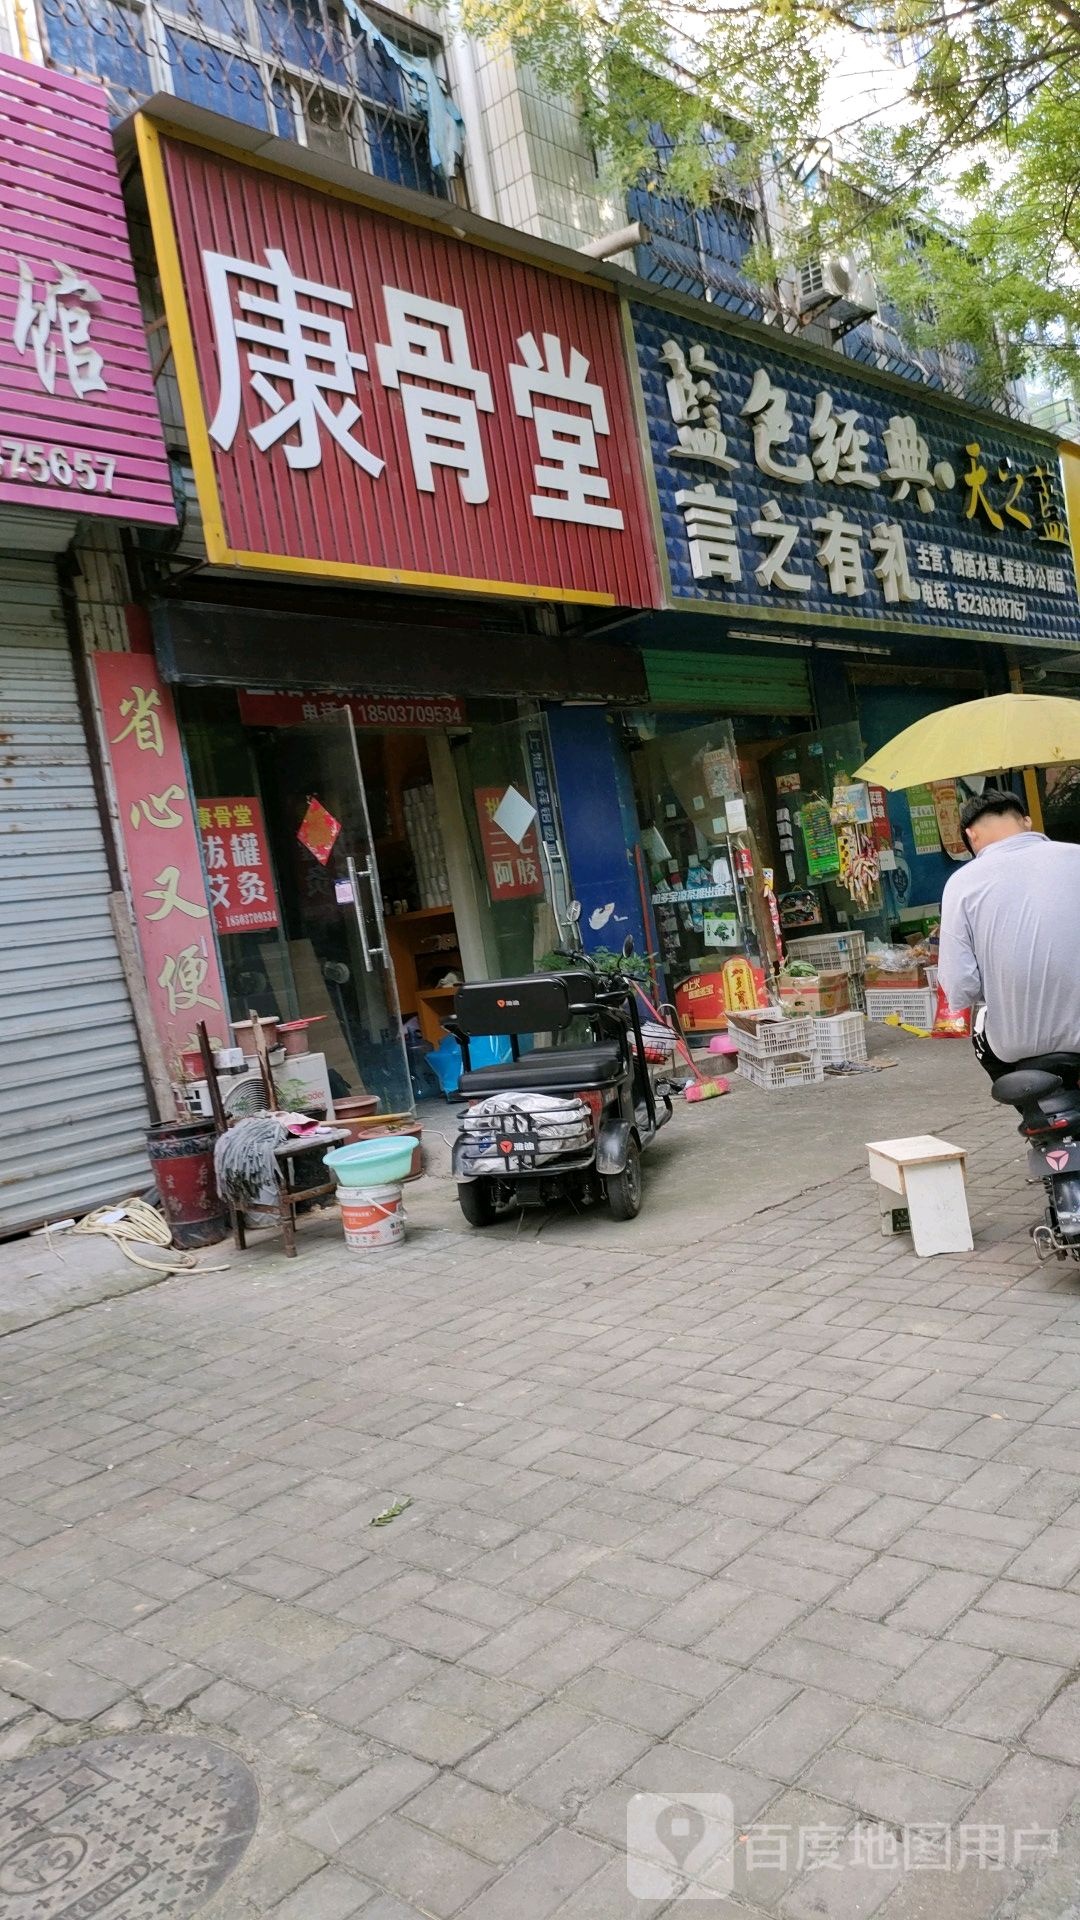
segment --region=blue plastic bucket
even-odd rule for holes
[[[402,1181],[409,1174],[413,1153],[419,1143],[417,1136],[407,1135],[382,1136],[371,1140],[353,1142],[328,1151],[323,1157],[340,1185],[354,1187],[370,1187]]]

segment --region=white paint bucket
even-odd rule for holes
[[[397,1245],[405,1236],[405,1216],[402,1193],[402,1183],[398,1181],[377,1186],[339,1186],[337,1191],[346,1243],[350,1248],[367,1249]]]

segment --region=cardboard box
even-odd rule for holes
[[[701,974],[680,984],[674,994],[675,1004],[685,1032],[709,1032],[722,1028],[726,1022],[726,1012],[722,978],[718,971]]]
[[[782,972],[779,977],[779,988],[781,1000],[786,1010],[795,1013],[830,1015],[846,1011],[850,1008],[849,975],[844,971],[830,971],[811,976],[793,976]]]
[[[864,977],[864,987],[874,989],[899,990],[915,989],[926,986],[924,969],[914,959],[910,965],[899,971],[892,971],[877,967],[868,961]]]

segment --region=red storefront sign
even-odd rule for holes
[[[197,1046],[195,1023],[205,1019],[211,1039],[219,1046],[228,1044],[228,1006],[219,968],[172,693],[160,680],[152,656],[141,653],[98,652],[93,657],[132,891],[135,923],[152,1008],[173,1076],[179,1077],[179,1053]]]
[[[465,702],[454,696],[396,695],[347,695],[339,693],[238,690],[238,705],[240,721],[250,725],[293,726],[333,717],[348,709],[358,729],[436,730],[465,722]]]
[[[180,276],[165,275],[165,298],[210,560],[250,568],[604,604],[658,605],[658,577],[617,298],[607,290],[365,206],[338,187],[326,189],[164,133],[144,119],[138,131],[158,257],[179,259]]]
[[[219,935],[275,928],[279,923],[264,817],[259,800],[253,796],[200,799],[197,804],[203,859],[216,930]]]
[[[502,786],[475,788],[474,795],[490,895],[493,902],[525,899],[544,895],[544,885],[535,822],[527,830],[519,845],[496,824],[494,817],[505,797],[506,788]]]
[[[176,524],[173,489],[134,276],[119,170],[111,136],[108,102],[101,87],[0,54],[0,394],[0,503],[166,526]]]

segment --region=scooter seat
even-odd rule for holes
[[[1019,1069],[998,1077],[992,1085],[992,1096],[995,1101],[1019,1107],[1058,1091],[1061,1086],[1060,1076],[1051,1072],[1032,1069]]]
[[[536,1091],[564,1090],[570,1091],[607,1086],[617,1081],[623,1070],[622,1054],[618,1042],[605,1042],[593,1046],[537,1049],[519,1061],[508,1060],[497,1065],[463,1072],[459,1084],[459,1093],[471,1097],[509,1090]]]

